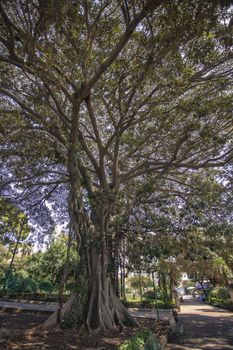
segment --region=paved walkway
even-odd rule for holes
[[[200,350],[204,349],[219,350],[233,350],[233,313],[222,309],[210,306],[196,300],[191,296],[186,296],[182,305],[180,316],[183,322],[185,331],[184,338],[184,345],[173,344],[169,344],[168,349],[171,350],[187,350],[191,349]]]
[[[32,302],[24,302],[10,301],[0,300],[0,308],[9,308],[23,310],[27,310],[45,312],[53,312],[57,310],[58,306],[59,305],[53,304],[48,304]],[[151,318],[157,320],[158,316],[156,310],[147,309],[149,310],[128,309],[133,316],[145,318]],[[172,316],[172,311],[168,309],[160,309],[159,312],[159,316],[160,320],[168,320],[173,317]]]
[[[25,303],[15,302],[0,300],[0,308],[10,308],[24,310],[28,310],[46,312],[51,312],[56,311],[57,307],[56,305],[39,304],[29,303]]]
[[[174,344],[168,344],[168,350],[188,350],[192,349],[199,350],[233,350],[233,313],[198,302],[191,297],[186,296],[182,305],[180,316],[183,322],[185,331],[184,340],[184,345]],[[11,308],[29,310],[33,310],[45,312],[52,312],[57,309],[57,305],[33,304],[16,302],[0,301],[0,308]],[[131,313],[135,316],[148,317],[157,318],[156,311],[141,311],[131,310]],[[160,319],[170,319],[171,311],[167,310],[160,310]]]
[[[172,309],[159,309],[158,311],[159,315],[157,313],[156,309],[133,309],[129,308],[129,310],[132,316],[136,317],[145,318],[150,318],[155,320],[156,321],[158,320],[158,316],[159,318],[159,320],[164,321],[174,320],[173,319]]]

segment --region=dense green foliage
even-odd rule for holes
[[[231,311],[233,311],[233,303],[230,297],[229,290],[229,288],[223,287],[217,287],[219,288],[215,288],[208,293],[208,296],[207,301],[211,304],[215,306],[216,306],[227,309]]]
[[[164,300],[158,299],[157,302],[154,298],[146,299],[148,298],[143,298],[143,299],[139,301],[134,301],[136,300],[132,299],[128,301],[123,301],[124,305],[128,308],[145,308],[156,309],[154,308],[163,309],[170,309],[175,306],[173,302],[164,302]]]
[[[151,288],[153,286],[152,283],[151,278],[141,275],[143,276],[134,275],[136,276],[133,276],[129,277],[127,281],[132,289],[136,289],[137,291],[138,292],[140,288],[143,288],[143,290],[147,288]]]
[[[64,270],[64,266],[66,258],[67,244],[67,237],[62,233],[58,238],[53,241],[45,251],[31,253],[24,256],[20,251],[16,256],[15,261],[7,277],[5,289],[5,293],[10,294],[23,294],[44,293],[49,294],[53,293],[57,294]],[[68,290],[70,290],[74,287],[75,281],[75,273],[78,263],[77,254],[73,248],[72,250],[68,273],[68,281],[66,285]],[[4,264],[0,265],[1,283],[5,280],[8,269],[8,261],[10,261],[10,256],[6,247],[2,246],[2,250],[5,254]]]

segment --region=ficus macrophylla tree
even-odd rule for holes
[[[117,235],[110,229],[115,217],[115,213],[125,209],[128,192],[133,199],[137,187],[150,175],[158,189],[164,176],[170,174],[171,182],[185,172],[191,176],[197,168],[222,166],[231,160],[232,154],[230,142],[231,64],[229,11],[217,1],[178,1],[174,2],[157,0],[131,1],[68,1],[1,1],[0,10],[0,77],[1,111],[0,117],[2,172],[2,195],[9,195],[37,221],[41,221],[43,208],[53,207],[54,213],[69,213],[71,231],[77,240],[80,258],[77,288],[58,316],[54,315],[48,320],[47,326],[59,321],[78,324],[85,323],[90,331],[95,332],[135,322],[115,294],[111,283],[109,262],[111,246]]]

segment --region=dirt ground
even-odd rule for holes
[[[47,314],[38,312],[28,312],[16,310],[2,310],[0,312],[0,350],[45,350],[49,349],[60,350],[69,350],[73,349],[86,350],[116,350],[121,343],[126,339],[134,335],[139,329],[125,328],[121,334],[119,330],[110,331],[105,334],[96,336],[91,336],[84,327],[77,329],[63,331],[59,329],[55,329],[48,331],[38,331],[37,328],[48,316]],[[168,326],[166,322],[157,323],[154,319],[141,318],[137,318],[140,328],[145,329],[149,329],[158,335],[165,333]]]

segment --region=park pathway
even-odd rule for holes
[[[191,296],[185,296],[184,301],[181,307],[181,311],[180,316],[184,325],[184,345],[172,344],[168,344],[168,350],[187,350],[191,349],[200,350],[204,349],[219,350],[233,350],[233,313],[228,311],[205,304],[196,300]]]
[[[26,302],[18,302],[12,301],[0,300],[0,308],[9,309],[28,310],[32,311],[45,312],[53,312],[57,310],[58,306],[54,305],[47,304],[43,303],[38,303],[32,302],[34,303]]]
[[[180,316],[184,325],[185,334],[184,335],[184,345],[176,344],[172,343],[168,344],[167,350],[189,350],[193,349],[198,350],[233,350],[233,313],[222,309],[213,307],[201,302],[199,302],[190,296],[186,296],[182,305]],[[0,308],[9,308],[29,310],[44,312],[52,312],[57,309],[57,305],[34,304],[6,301],[0,300]],[[135,311],[131,310],[132,316],[145,317],[151,317],[156,319],[155,311]],[[166,310],[160,310],[160,319],[169,319],[172,311]]]

